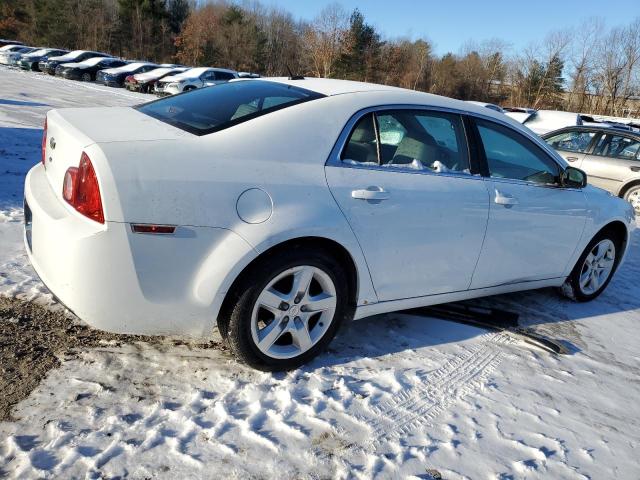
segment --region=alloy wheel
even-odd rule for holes
[[[626,200],[630,202],[634,209],[637,215],[640,215],[640,188],[636,188],[632,190],[626,195]]]
[[[325,334],[332,324],[337,306],[336,289],[331,277],[321,269],[313,266],[301,265],[289,269],[275,276],[262,290],[253,307],[251,322],[251,334],[254,343],[263,354],[275,359],[289,359],[299,356],[312,348]]]
[[[609,239],[604,239],[595,245],[585,259],[579,277],[579,287],[583,294],[587,295],[591,295],[597,291],[609,278],[613,270],[616,257],[616,251],[614,243]]]

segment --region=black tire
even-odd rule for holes
[[[562,288],[561,292],[564,296],[568,297],[577,302],[588,302],[598,297],[607,287],[614,275],[621,259],[623,244],[623,240],[614,230],[606,229],[597,234],[587,246],[577,262]],[[590,294],[585,294],[580,287],[579,280],[586,258],[594,247],[600,242],[606,239],[611,240],[615,247],[615,258],[613,267],[609,276],[603,284],[594,292]]]
[[[92,77],[90,73],[83,73],[81,79],[85,82],[90,82],[92,81]]]
[[[632,201],[632,197],[637,197],[638,193],[640,193],[640,184],[636,185],[632,185],[624,194],[623,198],[627,201],[633,206],[637,216],[640,215],[640,205],[637,201],[635,202]]]
[[[183,92],[186,92],[191,91],[197,89],[193,86],[186,86],[183,90]]]
[[[232,290],[218,319],[218,328],[224,340],[239,361],[259,370],[268,371],[284,371],[293,369],[305,364],[324,350],[336,334],[343,322],[351,319],[355,310],[351,305],[355,303],[351,301],[347,275],[337,259],[322,251],[302,246],[269,254],[245,271]],[[251,325],[253,308],[260,294],[270,281],[282,272],[299,265],[309,265],[320,269],[330,276],[336,291],[336,308],[332,323],[323,336],[313,347],[296,357],[285,359],[277,359],[266,355],[258,349],[251,334]]]

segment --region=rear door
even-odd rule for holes
[[[561,155],[566,160],[575,167],[579,169],[584,158],[598,135],[595,130],[573,129],[569,128],[562,131],[551,137],[545,138],[545,141]]]
[[[608,133],[601,136],[590,154],[586,156],[582,162],[581,167],[588,175],[588,181],[594,185],[605,189],[617,195],[622,186],[634,178],[640,178],[640,162],[639,158],[640,142],[635,136],[613,133]]]
[[[467,290],[480,252],[488,218],[489,199],[484,180],[471,168],[463,121],[460,116],[452,113],[409,109],[402,110],[385,109],[363,115],[352,121],[339,141],[326,167],[326,176],[330,190],[352,228],[363,250],[378,297],[383,301]]]

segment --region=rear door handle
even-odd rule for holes
[[[640,172],[640,167],[638,166],[631,166],[629,167],[631,171],[636,172]]]
[[[495,192],[494,202],[499,205],[512,206],[518,204],[518,200],[514,197],[508,194],[505,194],[496,189]]]
[[[361,189],[353,190],[351,193],[352,198],[356,199],[367,200],[378,200],[376,201],[386,200],[390,198],[390,194],[381,187],[377,186],[370,186],[365,189]]]
[[[572,156],[568,156],[567,158],[566,156],[566,160],[570,162],[574,162],[579,160],[579,158],[577,157]]]

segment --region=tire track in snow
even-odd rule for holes
[[[434,420],[453,403],[482,388],[502,359],[504,352],[499,346],[514,343],[515,339],[508,333],[484,334],[481,341],[463,355],[451,359],[435,371],[418,373],[419,382],[413,388],[404,391],[378,405],[372,407],[368,412],[355,415],[357,420],[370,426],[372,430],[371,441],[374,446],[384,440],[394,439],[408,434],[413,430],[432,426]]]

